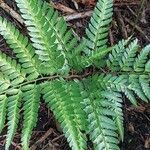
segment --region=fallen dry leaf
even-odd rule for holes
[[[130,123],[129,122],[128,129],[131,133],[134,133],[135,130],[133,125],[134,124]]]
[[[95,5],[97,1],[98,0],[74,0],[75,2],[85,4],[83,5],[91,6],[95,6]],[[135,3],[141,0],[114,0],[114,2],[121,3],[130,3],[135,2]]]
[[[147,138],[145,141],[144,147],[147,149],[149,149],[150,147],[150,138]]]
[[[91,6],[95,5],[96,1],[97,0],[74,0],[78,3],[81,3],[86,5]]]

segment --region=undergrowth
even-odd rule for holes
[[[0,16],[0,33],[5,39],[8,44],[15,54],[16,59],[13,59],[0,51],[0,133],[7,122],[7,132],[5,149],[8,150],[15,134],[19,123],[19,119],[23,111],[23,124],[21,140],[23,150],[29,150],[29,140],[32,134],[33,129],[36,127],[40,102],[43,99],[47,105],[53,112],[61,126],[70,146],[74,150],[87,150],[87,135],[89,135],[95,150],[119,150],[118,144],[121,139],[123,141],[124,134],[122,104],[123,102],[122,98],[124,94],[134,106],[138,106],[137,98],[149,103],[150,97],[150,62],[149,58],[150,54],[150,44],[143,48],[138,45],[138,40],[130,38],[121,41],[112,47],[108,47],[108,37],[109,25],[112,21],[113,9],[113,0],[98,0],[89,24],[86,30],[86,34],[81,41],[78,41],[72,30],[68,28],[64,18],[58,15],[58,12],[46,3],[41,0],[15,0],[19,9],[30,38],[25,36],[11,23]],[[88,68],[95,68],[96,72],[87,73]]]

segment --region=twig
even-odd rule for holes
[[[69,15],[64,16],[65,20],[68,21],[69,21],[81,18],[90,17],[91,16],[93,11],[85,11],[87,12],[76,13]]]
[[[139,5],[141,3],[138,1],[134,1],[136,2],[121,2],[123,3],[120,2],[114,3],[114,6],[120,7],[125,6],[130,6],[128,5],[133,6],[131,5],[135,6],[133,5]]]
[[[127,8],[132,14],[134,16],[137,18],[137,15],[128,5]]]
[[[20,146],[17,144],[13,142],[12,141],[12,145],[16,148],[20,150],[22,149],[21,146]]]
[[[118,24],[118,25],[124,39],[126,39],[128,37],[125,25],[122,17],[120,11],[118,11],[114,14],[116,14],[117,18],[116,17]]]
[[[134,24],[135,24],[133,27],[131,34],[132,33],[133,34],[136,27],[135,27],[138,22],[141,12],[144,6],[145,0],[141,0],[138,12],[136,19]]]
[[[142,36],[148,40],[150,43],[150,39],[149,38],[141,28],[137,25],[135,25],[135,23],[130,20],[129,19],[125,17],[126,18],[124,18],[126,22],[127,22],[132,26],[139,32],[140,32]]]
[[[90,11],[82,12],[78,13],[78,12],[64,16],[64,18],[67,20],[65,21],[69,21],[82,18],[90,17],[92,15],[93,11],[91,9]],[[118,6],[118,4],[113,4],[116,6]],[[114,11],[119,11],[115,9]]]
[[[63,12],[68,13],[75,13],[76,11],[75,10],[68,7],[60,3],[58,3],[50,2],[50,5],[54,8]]]
[[[70,0],[73,2],[76,9],[79,9],[78,3],[74,0]]]
[[[109,33],[110,43],[112,47],[114,45],[114,41],[113,34],[110,28]]]
[[[59,3],[55,4],[57,3],[52,3],[51,1],[50,6],[51,4],[54,8],[67,13],[73,13],[75,14],[65,16],[66,21],[70,21],[76,19],[83,18],[91,16],[92,12],[92,11],[83,12],[79,13],[75,13],[76,11],[70,8]],[[6,11],[7,12],[21,24],[23,24],[24,21],[23,20],[20,15],[11,8],[2,0],[0,0],[0,7]],[[124,5],[138,5],[137,1],[136,3],[132,2],[133,3],[122,3],[121,6]],[[115,3],[114,6],[120,6],[120,2],[119,4],[117,3]]]
[[[21,24],[23,24],[23,20],[20,15],[16,12],[10,7],[2,0],[0,0],[0,7],[6,11],[8,13],[14,18]]]
[[[61,135],[57,137],[52,140],[53,143],[60,139],[60,138],[64,137],[64,134]]]
[[[35,150],[39,144],[40,145],[46,138],[48,138],[49,135],[53,133],[53,129],[51,127],[40,139],[31,146],[31,150]]]

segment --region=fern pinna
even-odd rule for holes
[[[48,106],[53,112],[61,126],[70,146],[74,150],[87,150],[87,136],[88,134],[95,150],[119,150],[118,146],[119,140],[123,140],[124,134],[123,124],[122,99],[123,94],[130,100],[132,104],[136,106],[139,98],[148,103],[150,99],[150,62],[149,58],[150,54],[150,44],[142,49],[138,44],[138,39],[133,40],[129,39],[120,41],[117,45],[110,47],[107,44],[107,37],[110,23],[112,19],[113,9],[113,0],[98,0],[97,4],[94,10],[93,15],[86,31],[86,35],[81,42],[77,40],[72,31],[68,29],[65,20],[59,16],[57,12],[44,1],[40,0],[16,0],[16,2],[28,31],[30,39],[22,34],[12,23],[0,17],[0,33],[5,39],[8,44],[15,54],[16,59],[13,59],[0,51],[0,132],[2,132],[7,119],[7,132],[5,149],[8,150],[10,146],[19,123],[20,113],[21,109],[23,112],[23,124],[21,141],[23,150],[29,150],[29,140],[32,134],[32,131],[36,125],[38,118],[38,112],[41,99],[44,99]],[[95,67],[97,71],[90,74],[85,73],[86,67]]]

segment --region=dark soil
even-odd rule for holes
[[[128,37],[132,35],[138,38],[142,47],[149,43],[150,43],[150,0],[145,0],[144,5],[138,0],[134,1],[134,5],[131,4],[131,0],[117,0],[117,4],[114,10],[114,16],[110,31],[109,38],[110,45],[119,41],[120,39]],[[125,98],[124,100],[124,110],[125,138],[123,143],[120,143],[121,150],[146,150],[150,149],[150,105],[139,101],[139,106],[136,108],[131,105]],[[70,150],[66,140],[57,122],[54,117],[52,112],[47,108],[45,104],[41,104],[39,115],[39,119],[38,124],[34,131],[32,136],[31,143],[32,149],[36,148],[36,150]],[[79,19],[69,22],[69,24],[76,32],[80,36],[84,35],[85,28],[88,24],[89,18]],[[27,33],[25,27],[20,24],[7,13],[4,10],[0,9],[0,15],[10,20],[20,29],[20,31],[26,34]],[[0,49],[11,56],[15,57],[12,52],[6,44],[4,39],[0,35]],[[20,129],[18,130],[13,143],[11,147],[12,150],[17,150],[21,149],[20,142]],[[56,4],[59,2],[75,10],[75,5],[68,0],[55,0]],[[82,12],[93,9],[93,7],[86,6],[82,4],[79,4],[78,12]],[[4,0],[8,5],[16,11],[18,10],[13,0]],[[0,137],[0,150],[4,149],[5,139],[5,132]],[[20,121],[20,125],[19,129],[22,127],[22,123]],[[89,150],[93,150],[90,148],[89,146]],[[65,15],[60,11],[61,14]]]

